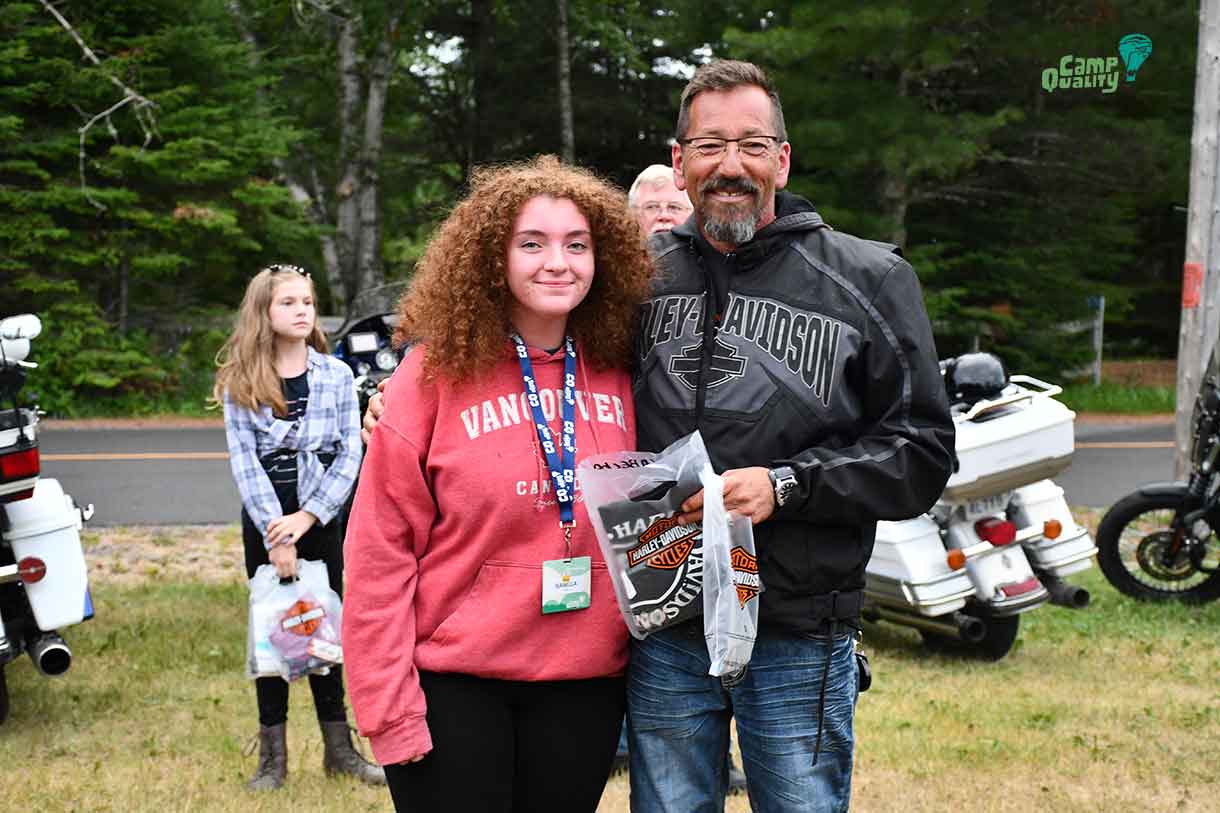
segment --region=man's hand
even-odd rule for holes
[[[286,544],[271,548],[268,554],[270,563],[275,567],[278,576],[282,579],[295,578],[297,571],[297,550],[295,544]]]
[[[267,544],[272,547],[289,544],[294,545],[318,522],[317,516],[307,511],[301,510],[272,520],[268,525],[266,537]]]
[[[757,525],[769,518],[775,510],[775,496],[768,469],[764,467],[750,467],[741,469],[727,470],[722,476],[724,483],[724,504],[726,509],[744,517],[749,517],[753,525]],[[679,517],[679,523],[683,525],[701,521],[703,516],[703,490],[686,499],[681,507],[682,513]]]
[[[385,407],[384,397],[384,389],[389,378],[379,381],[377,387],[378,392],[371,396],[362,422],[361,437],[363,442],[366,446],[370,441],[371,435],[384,411]]]

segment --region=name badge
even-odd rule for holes
[[[569,559],[548,560],[543,562],[542,571],[542,614],[548,614],[589,608],[591,601],[591,556],[582,556]]]

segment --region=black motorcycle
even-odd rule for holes
[[[1216,468],[1220,453],[1220,374],[1216,352],[1213,352],[1199,389],[1192,414],[1191,473],[1187,482],[1154,483],[1143,486],[1114,504],[1101,521],[1096,538],[1099,565],[1105,576],[1120,591],[1134,598],[1157,601],[1175,599],[1187,603],[1202,603],[1220,598],[1220,543],[1215,530],[1220,527],[1220,480]]]
[[[403,351],[392,346],[392,338],[397,322],[397,302],[405,287],[404,282],[386,284],[361,293],[353,301],[349,318],[329,337],[334,355],[352,367],[358,393],[360,413],[364,414],[370,397],[377,392],[378,383],[392,374],[402,357]]]

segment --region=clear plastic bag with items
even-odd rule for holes
[[[309,674],[324,674],[343,660],[340,635],[342,606],[340,596],[329,586],[326,565],[320,561],[299,560],[297,579],[282,582],[272,564],[261,565],[250,582],[250,598],[246,673],[249,678],[277,676],[291,682]]]
[[[620,607],[631,634],[638,639],[703,614],[714,671],[716,675],[737,671],[742,655],[748,660],[757,618],[757,592],[742,602],[736,589],[723,589],[725,569],[733,569],[733,551],[739,548],[749,556],[737,558],[745,569],[753,562],[753,573],[744,579],[762,590],[758,581],[751,523],[734,519],[723,510],[722,483],[714,474],[701,436],[697,431],[672,444],[660,453],[621,452],[589,457],[578,466],[579,485],[609,570]],[[709,473],[719,510],[709,516],[706,511],[703,523],[678,524],[681,503],[702,489]],[[715,593],[708,597],[705,536],[709,527],[715,528]],[[741,623],[737,616],[747,609],[753,613],[749,624]],[[750,649],[743,649],[744,638],[749,637]]]

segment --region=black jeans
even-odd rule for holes
[[[611,769],[625,704],[625,677],[545,682],[506,681],[420,671],[420,679],[427,701],[427,718],[434,749],[420,762],[385,766],[396,811],[415,813],[462,811],[466,813],[578,813],[595,811]]]
[[[327,568],[329,585],[341,596],[343,591],[342,537],[339,532],[338,519],[325,526],[315,525],[297,542],[297,558],[323,561]],[[346,721],[341,667],[335,666],[326,676],[308,675],[309,682],[318,719],[323,722]],[[287,720],[289,684],[280,677],[263,677],[255,679],[255,684],[260,724],[264,726],[279,725]],[[259,566],[270,563],[263,538],[244,508],[242,514],[243,537],[247,577],[251,579]]]

